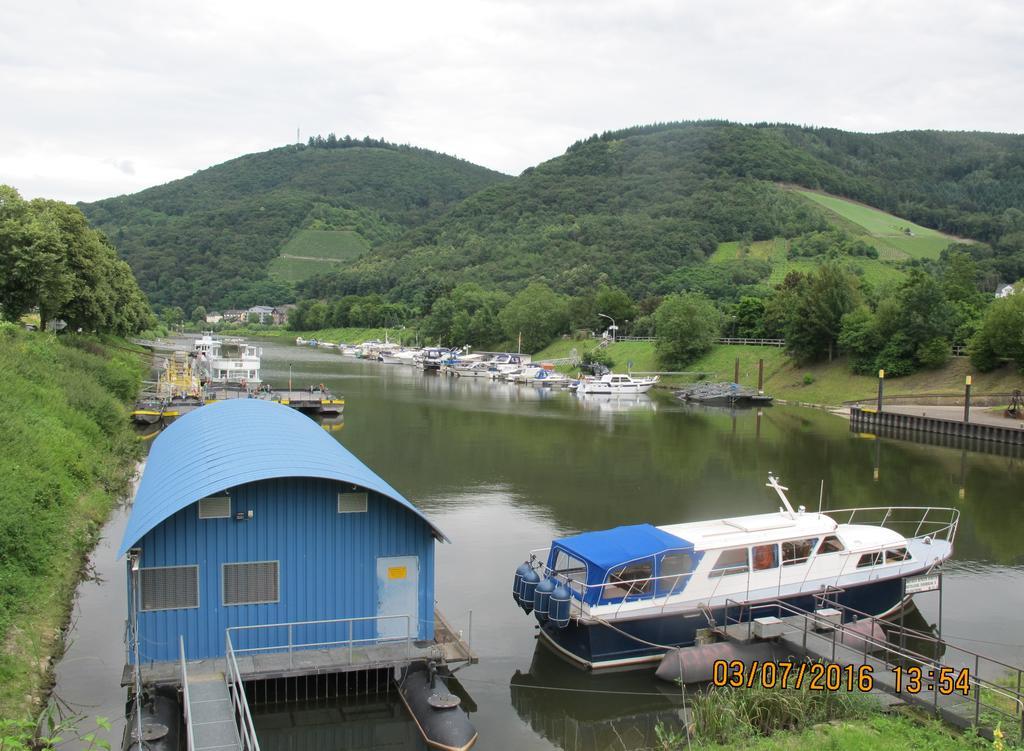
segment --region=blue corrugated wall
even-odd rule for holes
[[[179,634],[185,637],[187,659],[221,656],[224,652],[226,627],[371,616],[377,613],[376,558],[411,554],[419,558],[419,627],[414,630],[420,639],[433,639],[434,569],[434,538],[427,522],[392,500],[370,491],[367,513],[337,513],[337,493],[346,486],[333,481],[305,478],[282,478],[253,483],[230,490],[232,519],[199,519],[195,503],[169,517],[142,538],[142,568],[199,564],[199,608],[139,612],[140,658],[142,662],[177,660]],[[222,602],[222,563],[280,560],[280,601],[275,604],[224,606]],[[233,638],[235,649],[286,643],[286,629],[273,629],[237,633]],[[318,626],[292,629],[295,642],[340,641],[348,639],[347,628]],[[356,627],[354,638],[373,639],[376,623],[369,621]],[[251,510],[254,518],[236,522],[234,513]]]

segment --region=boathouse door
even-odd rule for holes
[[[407,620],[403,617],[382,618],[381,616],[408,616],[408,630],[413,640],[418,639],[419,629],[419,589],[418,585],[419,573],[419,559],[415,556],[399,556],[377,558],[377,616],[377,638],[405,638],[407,633]]]

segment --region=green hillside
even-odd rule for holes
[[[300,284],[300,296],[321,298],[375,292],[427,309],[439,293],[467,281],[513,293],[531,281],[543,281],[558,292],[581,295],[605,283],[620,287],[636,300],[694,288],[715,297],[735,299],[747,289],[779,281],[782,268],[756,256],[730,260],[728,243],[747,243],[764,255],[765,243],[839,229],[876,250],[879,258],[851,257],[850,262],[871,283],[900,277],[899,269],[880,261],[919,261],[935,258],[956,235],[990,243],[977,251],[991,277],[1019,278],[1024,269],[1024,171],[1024,137],[1000,134],[921,132],[868,135],[784,125],[744,126],[719,122],[665,124],[602,134],[573,145],[564,155],[527,170],[514,180],[490,186],[461,202],[436,220],[376,249],[339,273]],[[813,268],[815,259],[806,256],[788,261],[796,268]],[[861,204],[870,204],[901,218],[897,220]],[[705,260],[724,261],[717,269]],[[819,192],[850,199],[830,199]],[[782,186],[800,186],[800,193]]]
[[[321,230],[303,229],[284,245],[279,256],[270,263],[270,276],[291,282],[300,281],[319,273],[327,273],[341,269],[349,262],[363,255],[370,247],[370,242],[356,231],[350,230]]]
[[[285,147],[237,158],[182,179],[135,194],[79,205],[92,224],[106,233],[134,271],[144,292],[158,305],[177,305],[189,311],[195,305],[217,306],[283,302],[259,297],[282,295],[280,286],[257,285],[267,279],[269,265],[296,231],[309,225],[311,213],[318,206],[375,212],[381,222],[402,231],[431,220],[472,193],[507,178],[501,174],[455,158],[421,149],[395,146],[368,139],[343,148]]]

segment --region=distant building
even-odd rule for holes
[[[221,313],[215,312],[211,312],[206,315],[205,320],[208,323],[218,323],[222,321],[224,317]]]
[[[269,306],[252,306],[246,312],[246,318],[253,316],[258,316],[258,323],[263,324],[271,323],[275,325],[279,325],[285,322],[286,316],[277,308]]]
[[[222,320],[228,322],[244,321],[247,319],[248,311],[243,309],[231,309],[224,311]]]
[[[1014,294],[1015,290],[1014,285],[1010,284],[1005,284],[998,287],[995,296],[998,298],[1004,298]]]

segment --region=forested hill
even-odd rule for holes
[[[1015,135],[921,131],[870,135],[784,125],[741,126],[717,121],[639,127],[593,137],[571,146],[563,156],[529,169],[515,180],[494,185],[466,199],[440,218],[359,259],[345,271],[300,283],[300,297],[328,297],[379,292],[425,311],[438,296],[467,280],[513,292],[529,281],[543,281],[557,291],[579,296],[605,283],[622,288],[636,299],[696,288],[714,297],[740,294],[747,285],[767,282],[770,269],[764,261],[741,259],[716,267],[713,280],[705,262],[723,242],[796,238],[835,228],[836,223],[798,193],[783,189],[780,184],[797,185],[863,201],[924,225],[987,243],[973,246],[977,254],[997,255],[1008,268],[991,273],[1016,279],[1024,270],[1024,220],[1024,137]],[[882,259],[886,264],[886,274],[900,259]]]
[[[341,208],[344,221],[359,228],[369,242],[395,236],[434,218],[470,194],[509,177],[468,162],[434,152],[375,141],[337,141],[332,138],[248,155],[201,171],[189,177],[134,194],[79,205],[93,225],[105,232],[131,266],[149,299],[159,306],[176,305],[190,311],[194,305],[248,305],[265,302],[278,303],[291,294],[282,283],[267,280],[268,265],[292,234],[316,216]]]

